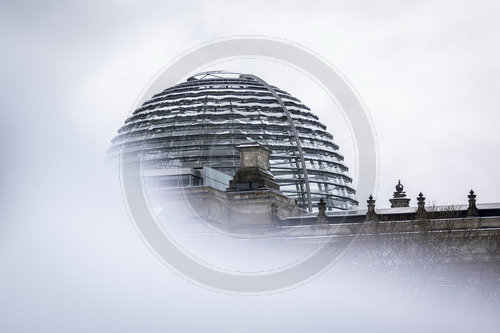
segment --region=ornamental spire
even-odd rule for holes
[[[471,189],[469,196],[468,194],[469,201],[468,199],[469,205],[467,213],[467,216],[479,216],[479,214],[476,205],[476,195],[475,195],[473,190]]]
[[[326,204],[323,198],[321,198],[317,205],[318,207],[317,223],[327,223],[326,206]]]
[[[367,208],[368,208],[366,216],[366,220],[369,221],[376,221],[377,219],[377,215],[375,211],[375,200],[374,200],[372,195],[370,195],[368,200],[367,201]]]
[[[389,200],[391,203],[391,208],[404,207],[409,207],[409,203],[411,199],[407,198],[406,197],[406,193],[402,190],[404,190],[404,186],[402,185],[400,180],[398,180],[398,184],[395,186],[396,190],[393,194],[393,198]]]
[[[423,218],[427,212],[426,213],[425,206],[425,198],[422,193],[423,192],[420,192],[417,198],[417,206],[416,217],[419,218]]]

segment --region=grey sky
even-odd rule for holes
[[[142,244],[127,219],[112,170],[101,171],[105,151],[142,89],[161,67],[185,50],[209,39],[232,35],[265,35],[283,38],[302,44],[324,56],[348,78],[366,103],[378,134],[380,161],[379,191],[376,196],[380,207],[386,206],[398,179],[403,181],[414,205],[419,190],[438,204],[466,203],[468,190],[475,188],[479,202],[500,202],[498,91],[500,87],[500,3],[496,1],[235,1],[128,1],[13,1],[0,3],[1,76],[0,149],[2,156],[0,168],[0,260],[7,269],[0,274],[0,295],[1,331],[189,331],[230,330],[243,322],[251,329],[269,331],[282,328],[269,313],[282,305],[291,313],[300,314],[304,309],[321,308],[310,317],[318,331],[327,331],[331,322],[324,319],[334,316],[342,327],[348,328],[351,314],[342,317],[342,306],[323,291],[332,273],[287,294],[257,298],[241,298],[213,294],[186,282],[160,265]],[[293,93],[307,105],[327,108],[329,102],[309,83],[302,94],[300,84],[279,78],[280,64],[269,69],[269,82]],[[322,109],[317,111],[334,134],[348,160],[353,159],[352,144],[340,117]],[[306,324],[281,312],[277,317],[299,332]],[[367,295],[369,301],[360,308],[368,318],[379,312],[369,313],[371,304],[377,304],[376,295]],[[224,309],[225,317],[233,318],[226,328],[216,326],[221,315],[211,305]],[[346,295],[340,297],[351,311],[359,306]],[[198,320],[183,319],[184,313],[195,311]],[[262,323],[244,315],[255,310]],[[335,316],[323,308],[328,304],[339,311]],[[329,293],[340,292],[333,286]]]
[[[182,3],[163,1],[147,4],[128,1],[117,3],[32,3],[4,5],[2,12],[4,59],[3,63],[4,95],[21,96],[28,90],[51,104],[51,116],[63,111],[71,127],[91,145],[104,150],[129,111],[134,100],[147,83],[162,66],[186,49],[204,41],[222,36],[244,34],[260,34],[284,38],[303,44],[327,58],[348,78],[365,101],[377,129],[380,151],[380,188],[377,196],[381,205],[386,205],[397,179],[401,178],[412,197],[422,190],[429,199],[439,204],[465,202],[467,189],[475,188],[480,202],[499,201],[495,186],[500,183],[498,174],[495,170],[496,152],[500,140],[495,133],[499,118],[495,93],[499,85],[498,6],[495,2],[346,2],[342,3],[318,2],[313,6],[301,2],[236,4],[215,1]],[[346,136],[337,134],[334,121],[323,118],[341,143]],[[314,104],[305,91],[293,91],[308,105]],[[274,80],[269,80],[285,89],[292,90],[298,85]],[[279,77],[280,67],[276,67],[273,77]],[[349,157],[348,147],[340,146]],[[23,105],[17,99],[15,108]],[[250,15],[258,8],[259,15]]]

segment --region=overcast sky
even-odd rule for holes
[[[236,4],[216,1],[184,2],[161,1],[144,3],[136,1],[104,2],[21,2],[2,5],[1,17],[3,46],[2,79],[2,96],[4,101],[3,124],[22,121],[24,131],[48,121],[53,128],[69,130],[78,140],[86,141],[87,149],[98,154],[106,149],[117,128],[122,124],[135,100],[152,77],[169,61],[187,49],[207,40],[230,35],[264,35],[285,38],[310,48],[326,58],[346,76],[363,99],[373,120],[377,132],[380,152],[379,205],[387,205],[397,179],[402,179],[412,199],[422,190],[429,200],[441,204],[466,202],[467,191],[474,187],[480,202],[499,202],[500,174],[495,170],[500,139],[496,133],[499,117],[496,93],[500,80],[499,61],[498,22],[499,6],[494,2],[423,1],[419,2],[315,2],[314,6],[304,2],[252,2]],[[276,64],[269,72],[267,80],[295,94],[308,105],[315,106],[315,94],[300,89],[301,85],[289,80],[278,82],[283,66]],[[316,108],[340,145],[351,166],[352,143],[336,120],[323,116],[325,110]],[[20,130],[9,125],[2,134],[12,138],[9,131]],[[9,153],[10,148],[3,140],[3,148]],[[26,151],[18,142],[15,150]],[[256,68],[241,66],[241,70]]]
[[[323,56],[341,71],[364,100],[377,132],[380,166],[377,206],[386,208],[396,183],[401,178],[414,205],[418,192],[422,191],[431,204],[464,204],[471,187],[477,192],[479,202],[500,202],[499,150],[500,146],[498,93],[500,89],[500,2],[494,1],[130,1],[3,1],[0,5],[1,74],[0,79],[0,154],[0,260],[6,263],[7,272],[0,272],[2,296],[0,307],[9,319],[4,324],[8,332],[18,325],[24,332],[40,325],[48,331],[64,331],[68,322],[81,324],[84,332],[100,326],[126,332],[120,324],[123,316],[132,316],[131,331],[152,318],[151,331],[172,329],[182,331],[180,321],[163,322],[161,307],[175,312],[176,307],[164,299],[177,298],[183,311],[189,311],[192,302],[197,302],[197,310],[203,312],[211,302],[243,311],[258,306],[262,314],[293,299],[321,289],[319,282],[294,293],[247,304],[240,300],[214,296],[207,291],[198,299],[200,288],[191,286],[158,264],[141,243],[127,219],[118,191],[103,194],[102,163],[105,151],[142,90],[162,67],[185,50],[211,39],[234,35],[263,35],[282,38],[304,45]],[[229,69],[254,70],[270,83],[292,93],[318,113],[339,144],[348,164],[354,164],[355,155],[348,128],[331,102],[310,82],[302,84],[282,78],[306,78],[278,64],[256,60],[227,63]],[[157,307],[155,312],[142,312],[136,316],[132,300],[144,308],[150,301]],[[131,289],[130,302],[120,302],[123,289]],[[101,313],[107,307],[117,307],[109,319]],[[106,169],[106,179],[114,186],[114,173]],[[208,324],[216,313],[209,312],[200,321]],[[36,317],[32,328],[22,314]],[[51,326],[59,315],[62,310],[60,326]],[[178,287],[173,297],[169,290],[170,283]],[[236,312],[232,316],[244,321],[249,319]],[[89,310],[89,318],[77,316]],[[197,323],[191,331],[201,330]],[[289,310],[300,312],[301,306]],[[312,301],[304,301],[309,308]]]

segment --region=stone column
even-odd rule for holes
[[[271,150],[255,142],[243,144],[236,147],[240,153],[240,165],[229,185],[229,191],[245,191],[261,189],[270,189],[279,191],[279,186],[274,177],[269,171],[269,155],[271,154]]]

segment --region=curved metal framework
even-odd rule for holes
[[[276,99],[280,105],[284,112],[286,116],[295,139],[297,147],[301,162],[303,175],[307,193],[308,203],[308,209],[311,213],[312,209],[310,186],[303,152],[299,137],[291,116],[290,113],[280,97],[272,88],[269,84],[268,84],[262,79],[254,75],[248,74],[243,74],[239,77],[246,78],[250,78],[255,80],[259,82],[265,86],[268,90]]]
[[[118,131],[109,152],[113,155],[121,151],[125,157],[133,160],[140,156],[143,168],[200,168],[207,166],[232,176],[239,165],[239,153],[234,146],[249,141],[259,142],[273,151],[270,157],[270,169],[284,194],[298,200],[300,207],[311,210],[313,203],[324,197],[328,209],[348,209],[357,204],[354,190],[348,185],[353,181],[347,174],[348,169],[345,165],[331,134],[326,131],[326,127],[319,120],[300,100],[252,75],[224,72],[207,72],[197,74],[184,82],[169,88],[154,96],[135,111]]]

